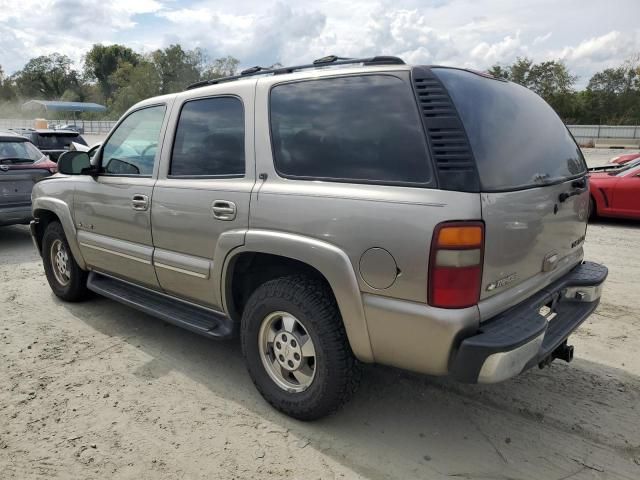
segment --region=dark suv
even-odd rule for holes
[[[69,150],[69,146],[73,142],[84,145],[88,145],[78,131],[67,129],[13,129],[13,131],[27,138],[45,154],[49,156],[52,161],[56,162],[61,153]]]

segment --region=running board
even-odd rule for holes
[[[89,290],[158,318],[172,324],[205,336],[218,339],[232,337],[234,333],[234,322],[224,314],[216,311],[194,305],[173,297],[160,293],[120,280],[91,271],[88,278],[87,285]]]

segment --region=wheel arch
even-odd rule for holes
[[[242,305],[238,305],[238,298],[243,295],[247,297],[254,288],[270,279],[293,273],[303,273],[323,279],[328,285],[333,293],[340,311],[351,348],[357,358],[366,362],[374,362],[360,291],[355,272],[349,259],[345,252],[333,245],[313,238],[288,233],[263,230],[249,230],[246,234],[244,244],[233,250],[226,256],[221,274],[221,293],[223,308],[233,318],[240,318]],[[247,274],[243,282],[242,273]]]
[[[35,239],[41,254],[42,252],[42,238],[47,225],[52,221],[59,221],[63,229],[72,254],[76,262],[80,268],[86,269],[86,264],[80,250],[76,235],[76,230],[69,206],[64,201],[54,198],[42,197],[34,200],[33,205],[33,213],[36,220],[36,235]]]

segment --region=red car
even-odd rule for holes
[[[621,166],[614,167],[608,166],[590,169],[590,178],[589,185],[591,197],[590,210],[592,216],[601,216],[640,219],[640,159],[636,159]]]
[[[609,162],[611,164],[622,165],[634,160],[639,159],[640,159],[640,153],[633,153],[629,154],[623,154],[612,158]]]
[[[0,132],[0,226],[18,224],[26,224],[32,219],[31,206],[31,191],[34,184],[41,179],[51,175],[57,171],[57,164],[53,162],[26,138],[10,132]]]

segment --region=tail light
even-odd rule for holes
[[[428,302],[431,306],[443,308],[463,308],[475,305],[479,300],[481,284],[484,247],[484,224],[480,222],[447,222],[438,225],[434,231],[431,248],[429,271]]]

